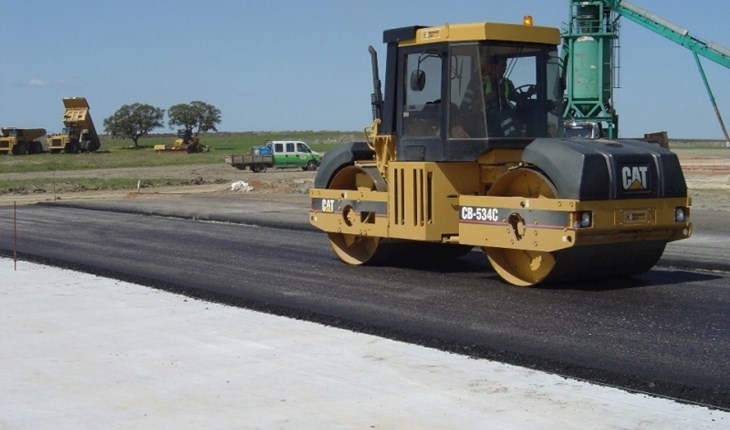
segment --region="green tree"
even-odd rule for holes
[[[200,101],[193,101],[188,104],[177,104],[172,106],[168,109],[169,125],[171,129],[175,126],[179,126],[184,128],[192,133],[194,131],[196,137],[200,132],[211,131],[217,131],[216,127],[221,121],[221,111],[214,106]]]
[[[104,120],[104,126],[107,133],[116,138],[129,138],[133,140],[135,148],[138,148],[138,139],[142,136],[146,135],[156,128],[165,127],[163,122],[165,110],[146,104],[135,103],[130,105],[124,105],[120,108],[111,116]]]

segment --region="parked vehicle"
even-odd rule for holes
[[[299,168],[312,171],[317,169],[321,162],[321,155],[312,149],[303,141],[267,141],[265,145],[252,148],[250,154],[236,155],[225,155],[225,162],[239,169],[244,170],[248,168],[254,172],[264,172],[269,168]]]
[[[65,108],[62,120],[64,127],[62,133],[58,133],[48,136],[48,148],[51,153],[59,153],[63,151],[67,153],[90,152],[97,151],[100,147],[100,140],[91,117],[89,105],[85,97],[81,97],[63,98],[64,109]]]
[[[370,47],[374,91],[371,100],[374,120],[366,133],[367,142],[349,142],[327,152],[310,191],[310,224],[326,233],[334,253],[346,264],[359,265],[396,260],[402,256],[429,261],[457,258],[476,247],[484,252],[496,273],[507,282],[524,287],[552,281],[581,280],[635,275],[647,271],[659,260],[668,242],[689,238],[692,228],[686,183],[676,153],[640,140],[594,139],[598,131],[589,126],[587,137],[561,138],[561,64],[588,64],[583,50],[571,50],[567,61],[559,61],[558,48],[561,38],[558,28],[533,26],[530,18],[521,24],[486,22],[442,25],[433,27],[411,26],[386,30],[385,93],[381,87],[376,50]],[[512,72],[515,88],[494,84],[500,63]],[[581,16],[600,9],[593,2],[575,0]],[[581,27],[599,27],[591,21]],[[583,78],[587,84],[596,80]]]
[[[188,129],[178,129],[176,140],[171,144],[159,144],[154,146],[154,150],[158,152],[175,151],[184,151],[188,153],[207,152],[209,148],[205,145],[201,145],[197,136],[193,136],[192,130]]]
[[[1,129],[2,133],[0,137],[0,153],[7,154],[11,152],[15,155],[20,155],[39,153],[44,152],[43,143],[38,139],[46,134],[46,130],[41,128],[35,129],[29,129],[10,127],[5,127]]]

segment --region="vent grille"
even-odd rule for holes
[[[429,172],[422,168],[414,168],[403,167],[393,170],[393,200],[392,204],[393,212],[393,225],[402,226],[422,227],[433,222],[433,173]]]

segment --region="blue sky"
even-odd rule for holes
[[[559,27],[568,20],[568,0],[425,0],[415,1],[377,0],[363,1],[329,0],[196,1],[180,0],[0,0],[0,49],[3,54],[0,64],[0,126],[42,127],[53,133],[61,129],[62,97],[86,96],[98,127],[123,104],[146,103],[165,109],[174,104],[200,100],[217,106],[223,113],[219,131],[360,130],[371,121],[370,95],[372,88],[368,45],[373,44],[384,63],[383,30],[394,27],[480,21],[520,22],[523,15],[532,14],[536,24]],[[621,31],[621,87],[614,92],[623,137],[635,137],[647,132],[666,130],[672,138],[722,138],[722,134],[691,52],[625,19]],[[704,39],[730,48],[730,0],[633,0],[632,2]],[[704,59],[703,65],[721,112],[730,128],[730,70]]]

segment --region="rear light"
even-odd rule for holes
[[[592,226],[592,211],[583,211],[581,212],[573,212],[571,215],[571,225],[575,228],[587,228]]]
[[[676,207],[675,210],[675,217],[674,217],[676,222],[685,222],[688,220],[689,216],[689,208],[687,207]]]

